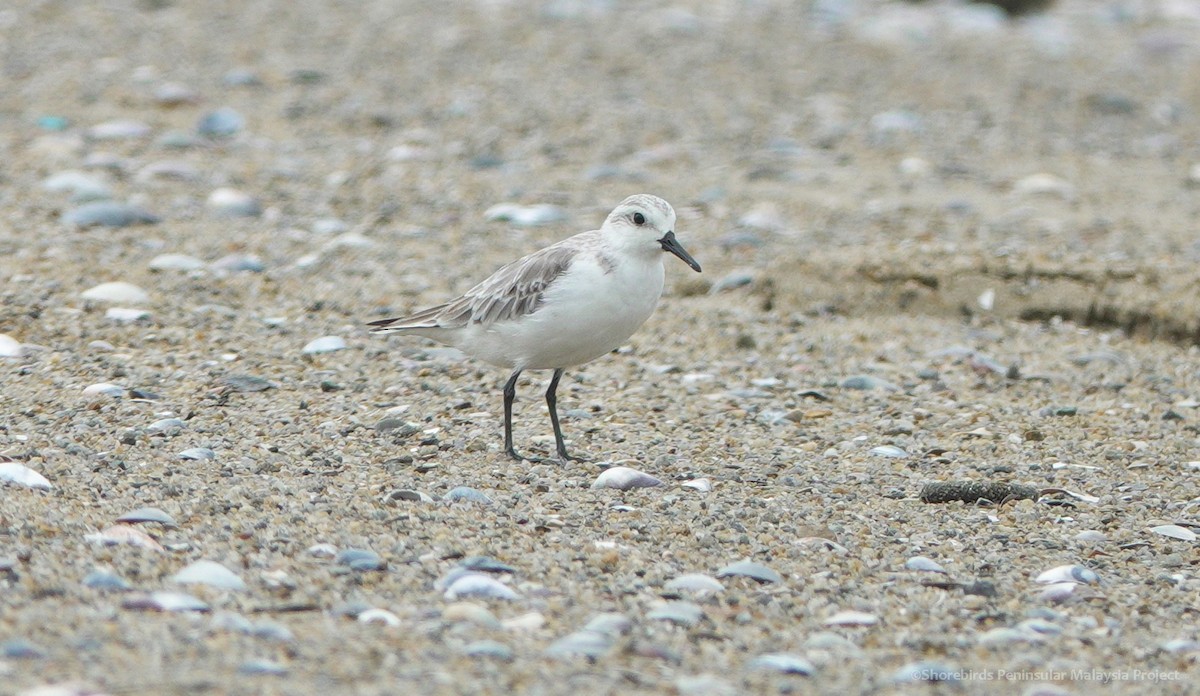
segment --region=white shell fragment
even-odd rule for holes
[[[699,594],[720,592],[725,589],[723,583],[708,575],[697,573],[681,575],[669,581],[664,585],[664,589],[671,592],[680,592],[684,591]]]
[[[206,264],[199,259],[188,255],[176,253],[167,253],[157,256],[151,260],[148,266],[150,270],[157,271],[171,271],[188,272],[197,271],[204,268]]]
[[[637,488],[657,487],[663,485],[662,481],[650,475],[629,467],[617,466],[608,469],[601,473],[593,483],[591,489],[611,488],[619,490],[629,490]]]
[[[443,597],[448,600],[454,600],[466,597],[476,597],[490,599],[519,600],[519,595],[509,587],[501,582],[485,574],[469,572],[462,575],[448,585]]]
[[[217,455],[212,449],[208,448],[196,447],[198,448],[190,448],[182,451],[178,454],[179,458],[187,460],[201,460],[214,459]]]
[[[662,620],[681,626],[688,627],[696,625],[704,618],[703,608],[693,602],[679,601],[673,601],[664,603],[647,614],[647,618],[654,620]]]
[[[172,517],[160,509],[152,507],[144,507],[133,510],[118,517],[116,521],[120,523],[136,523],[151,522],[160,524],[164,526],[173,527],[177,525]]]
[[[916,556],[909,559],[905,562],[905,569],[911,571],[941,573],[945,574],[946,570],[933,560],[923,556]]]
[[[123,281],[113,281],[97,285],[81,293],[81,298],[89,301],[137,305],[149,303],[151,299],[146,291],[134,284]]]
[[[783,577],[777,572],[764,565],[748,560],[744,560],[725,566],[716,573],[717,578],[738,576],[750,578],[763,583],[778,583],[783,581]]]
[[[207,612],[210,608],[208,604],[186,593],[167,591],[158,591],[144,594],[137,594],[127,597],[122,603],[122,608],[147,611],[176,612],[192,611],[199,612]]]
[[[682,482],[681,487],[688,488],[701,492],[709,492],[713,489],[712,482],[707,478],[699,478]]]
[[[14,462],[0,462],[0,480],[31,488],[43,490],[49,490],[53,487],[45,476],[22,464]]]
[[[315,354],[331,352],[345,349],[347,346],[346,342],[341,336],[323,336],[307,343],[301,351],[305,354]]]
[[[150,536],[141,530],[126,524],[118,524],[109,527],[100,532],[86,535],[84,539],[89,542],[107,546],[118,545],[128,545],[163,552],[163,547]]]
[[[120,397],[126,393],[126,389],[118,385],[107,383],[97,383],[84,388],[83,393],[86,396],[96,397],[101,396]]]
[[[1099,582],[1099,577],[1094,571],[1079,565],[1062,565],[1043,572],[1035,578],[1035,582],[1042,584],[1064,583],[1095,584]]]
[[[22,344],[12,337],[6,334],[0,334],[0,358],[11,358],[20,357],[23,352]]]
[[[132,323],[146,319],[152,315],[149,311],[141,309],[118,307],[112,307],[107,309],[105,314],[106,318],[119,323]]]
[[[909,456],[906,451],[898,447],[891,445],[884,445],[875,447],[870,450],[871,454],[878,456],[893,458],[905,458]]]
[[[504,221],[520,226],[534,226],[550,224],[566,220],[566,215],[562,208],[549,204],[538,204],[527,206],[509,203],[502,203],[490,207],[484,214],[485,219],[489,221]]]
[[[237,575],[222,565],[213,561],[205,560],[199,560],[189,565],[172,576],[172,581],[181,584],[201,584],[224,590],[235,591],[245,590],[246,586],[243,580]]]
[[[401,625],[401,621],[397,615],[392,612],[385,609],[377,608],[371,608],[358,614],[356,620],[361,623],[368,624],[377,624],[392,627],[397,627]]]
[[[207,206],[214,215],[221,217],[255,217],[261,214],[261,206],[253,196],[231,188],[218,188],[211,193],[207,200]]]
[[[872,614],[864,612],[851,610],[845,610],[836,613],[828,618],[823,623],[827,626],[871,626],[878,623],[878,617]]]
[[[811,662],[800,656],[782,653],[771,653],[758,656],[749,662],[748,666],[753,669],[759,669],[778,672],[786,674],[793,674],[805,676],[810,676],[815,672],[815,668]]]
[[[1193,542],[1198,538],[1196,533],[1182,526],[1173,524],[1154,526],[1150,531],[1156,534],[1183,541]]]

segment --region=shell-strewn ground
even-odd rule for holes
[[[0,435],[6,476],[28,467],[48,479],[50,490],[0,482],[0,694],[71,682],[69,693],[725,693],[950,691],[1059,693],[1180,693],[1195,687],[1199,618],[1200,355],[1195,347],[1200,251],[1200,3],[1183,0],[1061,0],[1048,13],[1010,21],[989,6],[871,1],[646,3],[589,1],[446,3],[142,2],[18,2],[0,12],[0,335]],[[618,353],[568,372],[558,392],[569,444],[595,463],[515,464],[501,454],[501,372],[418,338],[368,336],[363,323],[449,299],[507,261],[600,222],[615,203],[634,192],[656,193],[676,205],[679,239],[706,268],[702,277],[668,257],[668,291],[655,315]],[[1040,500],[922,504],[924,484],[951,480],[1027,484],[1043,490]],[[520,383],[515,435],[522,449],[553,448],[540,374]],[[245,582],[242,589],[182,583],[174,575],[199,559],[217,562]],[[627,491],[590,487],[612,462],[656,476],[664,485]],[[497,203],[556,205],[546,225],[522,226],[486,213]],[[142,541],[106,546],[94,537],[142,506],[165,511],[175,526],[135,521],[106,534]],[[730,564],[749,559],[781,577],[719,577],[720,591],[693,590]],[[475,584],[485,598],[443,581],[472,556],[492,558]],[[112,280],[135,284],[149,297],[85,299],[81,293]],[[208,611],[154,611],[159,591],[190,594]],[[131,214],[142,224],[85,226],[80,216]],[[382,569],[349,568],[346,549],[377,553]],[[128,591],[97,589],[97,568],[123,579]],[[343,350],[305,352],[321,336],[343,338]],[[1072,564],[1064,582],[1048,587],[1037,576]],[[80,208],[91,198],[134,208]]]

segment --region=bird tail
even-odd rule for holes
[[[370,334],[382,334],[412,331],[418,331],[441,328],[438,316],[446,306],[443,305],[427,309],[409,316],[385,319],[370,322],[366,325],[371,327]]]

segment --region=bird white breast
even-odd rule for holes
[[[593,253],[585,253],[578,257],[567,272],[557,278],[545,292],[542,305],[537,311],[514,320],[499,322],[487,328],[476,325],[459,335],[458,348],[477,358],[503,367],[528,369],[556,369],[581,364],[600,357],[618,347],[632,335],[654,311],[663,289],[664,271],[661,255],[645,258],[623,255],[617,263],[605,262]]]

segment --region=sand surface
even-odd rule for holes
[[[107,3],[15,2],[0,8],[0,324],[19,356],[0,358],[0,456],[45,476],[50,490],[0,483],[0,693],[79,694],[1182,693],[1196,686],[1200,448],[1200,272],[1200,4],[1189,0],[1060,0],[1048,13],[1014,21],[975,5],[858,0],[710,2],[205,2],[115,0]],[[618,352],[567,373],[558,394],[569,444],[594,463],[516,464],[501,453],[501,371],[417,338],[368,336],[363,323],[453,298],[505,262],[600,222],[617,201],[643,191],[675,204],[678,238],[705,267],[700,276],[668,257],[668,289],[656,315]],[[995,504],[921,503],[923,485],[953,480],[1031,484],[1042,497]],[[521,449],[553,448],[539,373],[521,380],[515,432]],[[66,189],[135,206],[158,221],[121,227],[73,225],[80,204]],[[453,597],[441,580],[476,556],[491,557],[478,588],[515,597]],[[779,578],[721,577],[714,593],[668,583],[750,559]],[[217,562],[245,583],[241,590],[180,583],[175,574],[199,559]],[[496,204],[551,204],[562,219],[531,227],[488,218]],[[625,491],[590,487],[615,462],[661,479],[663,486]],[[136,522],[108,534],[142,542],[105,545],[91,538],[142,506],[160,509],[174,523]],[[148,296],[107,302],[80,295],[111,280],[135,284]],[[205,611],[154,611],[160,591],[188,593]],[[351,548],[377,553],[382,569],[354,571],[336,557]],[[305,345],[327,335],[345,340],[344,350],[306,354]],[[127,591],[91,587],[97,568],[125,580]],[[1047,590],[1038,575],[1071,564],[1064,583]],[[194,267],[157,269],[164,254],[186,254]],[[119,395],[84,393],[107,382]]]

